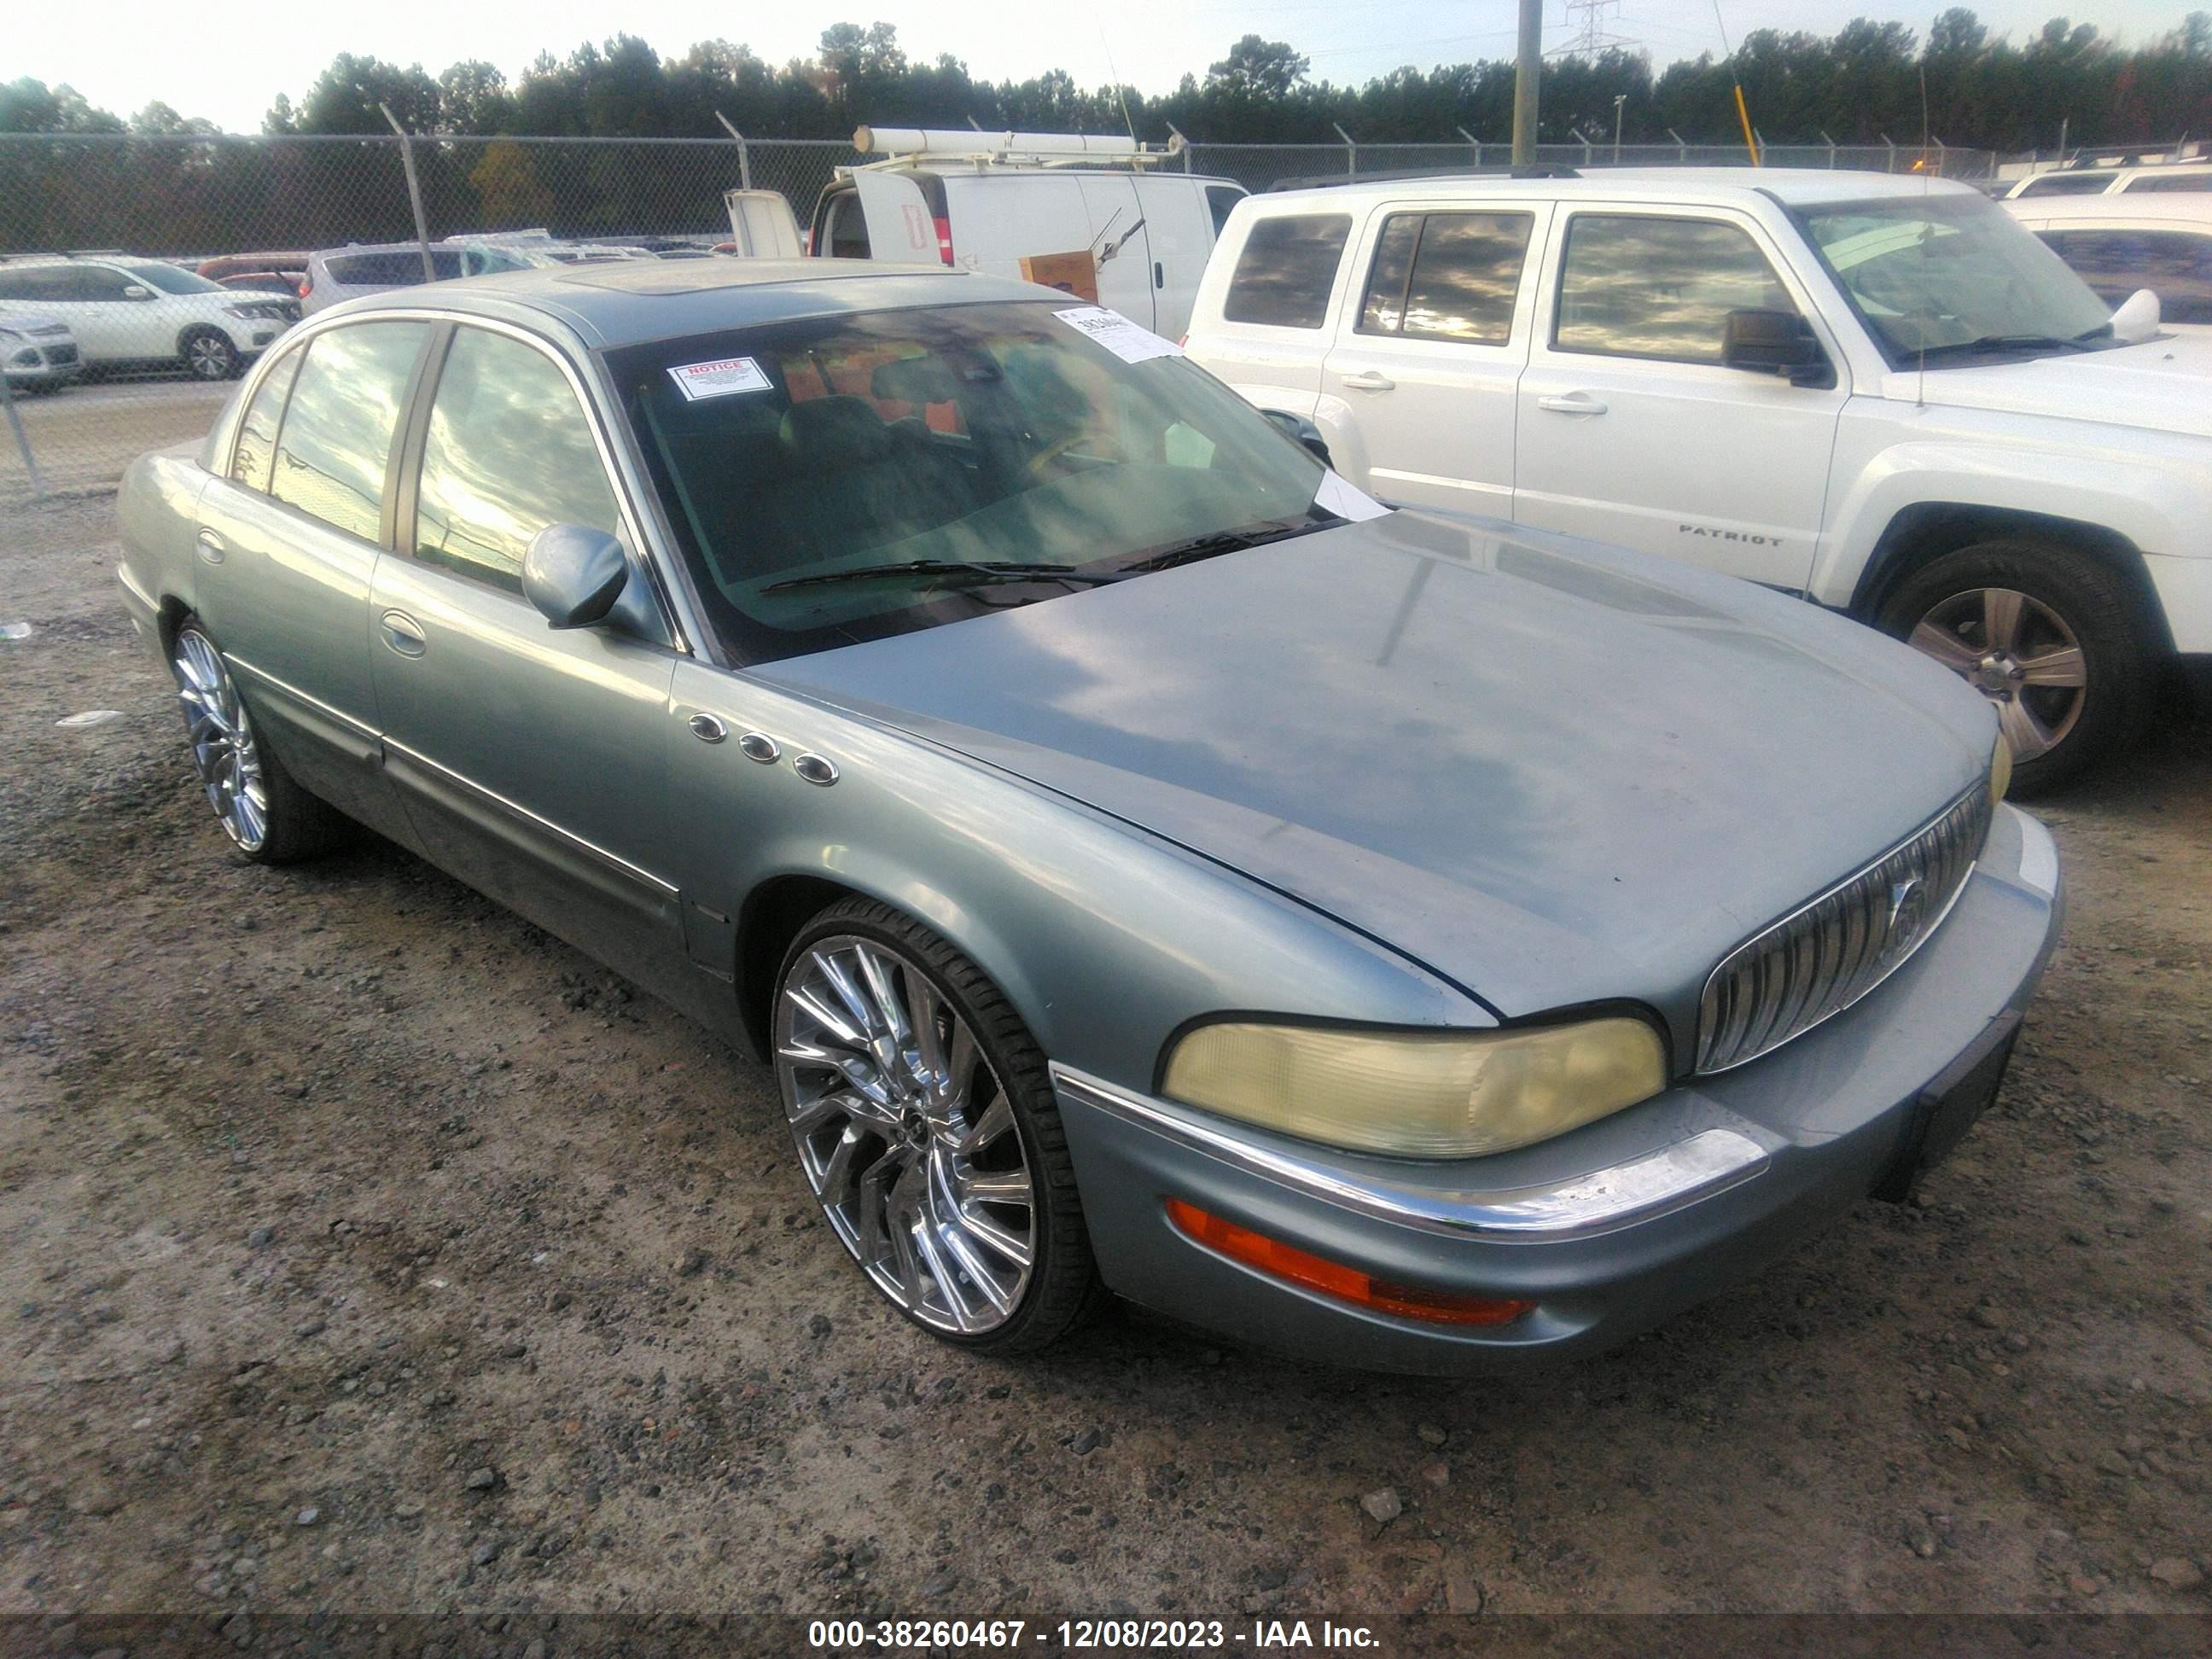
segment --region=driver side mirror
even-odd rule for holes
[[[595,627],[610,617],[629,579],[629,562],[619,540],[602,530],[574,524],[556,524],[539,530],[528,545],[522,565],[521,583],[524,594],[556,630]]]
[[[134,283],[125,285],[122,291],[124,299],[137,301],[149,301],[154,298],[152,291],[144,286]]]
[[[1305,448],[1325,465],[1332,465],[1332,459],[1326,441],[1316,425],[1310,419],[1289,411],[1276,410],[1262,410],[1259,411],[1288,436]]]
[[[1785,374],[1794,386],[1831,384],[1826,356],[1808,321],[1795,313],[1759,309],[1739,309],[1728,312],[1723,324],[1723,365],[1744,371]]]

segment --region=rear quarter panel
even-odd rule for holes
[[[123,552],[118,574],[140,622],[151,623],[165,611],[196,609],[194,544],[199,499],[211,478],[197,458],[198,445],[143,454],[127,469],[117,498],[118,530]],[[164,643],[158,636],[153,641],[157,649]]]

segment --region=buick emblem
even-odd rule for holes
[[[1916,940],[1925,922],[1925,890],[1923,882],[1915,876],[1893,884],[1889,892],[1889,907],[1884,955],[1892,957],[1909,949]]]

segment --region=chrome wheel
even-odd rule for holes
[[[213,642],[194,627],[185,627],[177,635],[172,660],[196,764],[209,799],[225,830],[241,849],[252,854],[260,849],[268,832],[269,801],[259,756],[244,706]]]
[[[1996,707],[2001,727],[2015,761],[2032,760],[2058,746],[2080,719],[2087,685],[2085,657],[2074,631],[2054,609],[2027,593],[2007,587],[1985,587],[1955,593],[1932,606],[1911,633],[1910,643],[1962,677]]]
[[[885,944],[849,933],[817,939],[789,963],[776,1003],[776,1070],[802,1167],[836,1233],[880,1291],[925,1326],[971,1338],[997,1330],[1017,1313],[1029,1288],[1037,1248],[1034,1178],[1011,1099],[963,1017],[916,963]]]
[[[230,377],[236,362],[235,349],[224,337],[210,331],[192,335],[185,343],[185,356],[187,367],[196,378],[204,380],[220,380]]]

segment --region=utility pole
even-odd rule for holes
[[[1621,155],[1623,121],[1626,94],[1615,94],[1613,100],[1616,114],[1616,125],[1613,153],[1613,161],[1615,166],[1620,166]]]
[[[1532,166],[1536,161],[1539,99],[1542,60],[1542,0],[1519,0],[1516,70],[1512,130],[1512,164],[1516,167]]]

